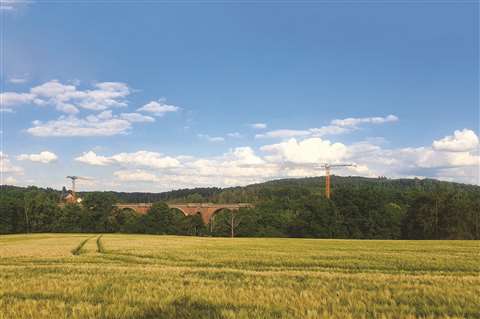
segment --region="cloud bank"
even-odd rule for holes
[[[92,151],[86,152],[75,159],[85,164],[101,166],[111,166],[115,170],[113,174],[119,181],[129,183],[155,183],[159,188],[166,189],[188,187],[245,185],[277,178],[315,176],[323,175],[324,171],[318,167],[324,163],[356,163],[357,167],[348,167],[337,169],[334,173],[340,175],[357,175],[369,177],[386,176],[395,178],[404,177],[431,177],[451,181],[455,176],[457,181],[479,184],[479,172],[480,158],[477,145],[469,144],[467,151],[464,139],[448,137],[433,141],[432,145],[414,148],[400,148],[386,149],[374,143],[367,141],[350,144],[334,142],[320,137],[292,138],[277,143],[263,145],[256,151],[248,146],[234,148],[220,156],[204,158],[188,156],[173,156],[143,150],[131,153],[120,153],[109,156],[99,155]],[[474,131],[464,129],[462,134],[470,140],[473,135],[478,138]],[[448,148],[438,149],[438,141],[448,141]]]

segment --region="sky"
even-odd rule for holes
[[[74,175],[89,178],[78,182],[79,190],[162,191],[173,189],[210,186],[225,187],[245,185],[274,179],[325,175],[321,165],[347,163],[356,166],[334,169],[336,175],[399,178],[431,178],[480,185],[479,44],[479,3],[475,1],[444,2],[440,1],[207,1],[33,1],[1,0],[1,55],[0,82],[1,122],[0,184],[61,188],[69,183],[65,176]]]

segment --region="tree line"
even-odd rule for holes
[[[231,236],[258,237],[346,238],[369,239],[480,239],[480,187],[429,180],[397,180],[333,177],[335,187],[331,199],[323,197],[322,178],[314,178],[283,180],[248,186],[224,189],[206,188],[155,194],[138,193],[92,192],[81,194],[83,200],[82,204],[59,205],[60,192],[52,189],[8,187],[3,185],[0,190],[0,233],[49,232],[85,232],[106,233],[110,232],[210,236]],[[209,225],[204,225],[199,215],[185,216],[179,211],[168,207],[164,202],[213,202],[222,203],[245,202],[253,203],[256,207],[235,212],[226,210],[216,213]],[[159,199],[146,214],[141,215],[131,210],[114,208],[113,204],[119,202],[146,202],[148,197]]]

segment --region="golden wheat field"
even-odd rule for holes
[[[0,236],[0,318],[343,318],[480,318],[480,258],[478,241],[389,241],[234,238],[210,238],[142,235],[48,234]]]

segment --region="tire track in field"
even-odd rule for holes
[[[107,253],[106,252],[102,242],[102,238],[103,234],[96,238],[97,252],[101,254]]]
[[[97,249],[96,250],[97,253],[100,254],[103,259],[115,262],[120,262],[128,264],[153,264],[154,262],[153,257],[145,256],[139,256],[131,254],[114,251],[107,251],[104,246],[102,240],[103,234],[98,236],[96,240]]]
[[[80,242],[80,244],[73,249],[71,251],[72,255],[77,256],[83,253],[83,248],[88,241],[94,237],[90,237]]]
[[[121,262],[127,264],[156,264],[160,260],[156,257],[152,256],[146,256],[135,254],[123,252],[115,251],[108,251],[103,244],[103,234],[98,236],[96,240],[96,244],[97,246],[96,251],[103,259],[115,262]]]
[[[90,239],[95,238],[95,236],[91,236],[93,237],[89,237],[78,244],[79,245],[71,250],[72,255],[77,256],[78,256],[89,252],[91,248],[86,249],[88,248],[86,246]]]

